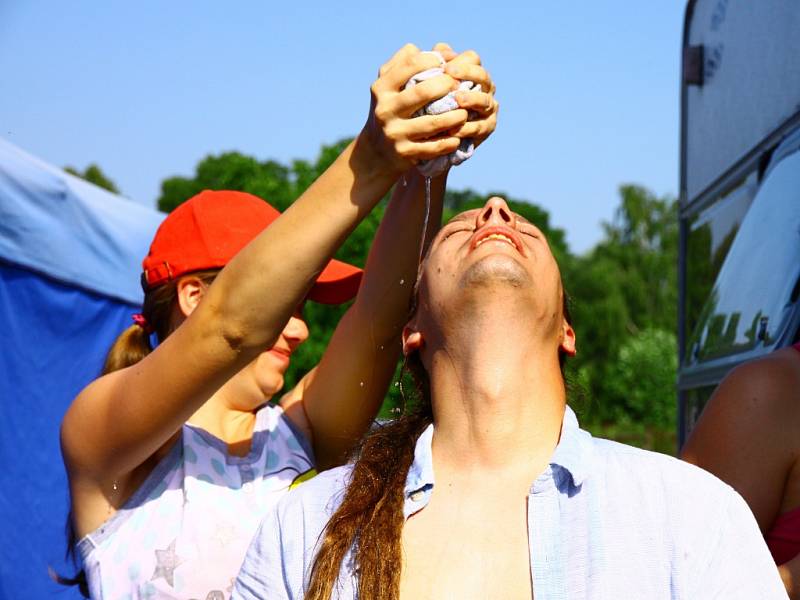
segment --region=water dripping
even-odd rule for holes
[[[422,262],[424,252],[427,233],[429,219],[431,200],[431,177],[425,177],[425,209],[419,251],[418,264]]]

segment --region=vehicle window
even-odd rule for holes
[[[710,206],[690,219],[686,245],[686,259],[684,263],[686,271],[685,312],[685,331],[687,340],[696,328],[701,313],[741,224],[751,204],[757,188],[757,172],[752,172]]]
[[[791,295],[800,274],[800,152],[794,152],[783,159],[766,177],[744,218],[737,232],[727,233],[733,240],[720,268],[713,287],[699,313],[694,331],[688,342],[686,363],[696,363],[749,350],[760,344],[771,345],[786,326],[791,306]],[[722,250],[727,237],[717,244]]]

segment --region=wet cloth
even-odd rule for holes
[[[225,443],[203,430],[187,424],[183,426],[180,439],[125,505],[98,529],[81,539],[77,546],[77,554],[82,560],[93,599],[171,598],[209,600],[221,600],[228,598],[246,550],[265,512],[285,494],[293,483],[313,467],[313,455],[305,437],[293,429],[280,407],[267,406],[258,411],[249,455],[243,457],[229,456]]]
[[[536,600],[568,600],[626,598],[669,599],[787,599],[786,593],[750,509],[734,490],[705,471],[671,457],[596,438],[579,428],[574,412],[566,408],[560,441],[545,471],[531,485],[527,499],[529,559]],[[246,556],[232,596],[233,600],[280,599],[301,600],[324,528],[340,502],[352,469],[350,465],[327,471],[286,496],[268,512]],[[419,437],[405,487],[405,518],[424,509],[436,488],[431,451],[432,425]],[[333,597],[338,600],[355,600],[357,587],[352,550],[345,557]]]
[[[474,142],[470,139],[463,139],[456,150],[450,154],[433,159],[419,162],[417,168],[424,177],[435,177],[442,173],[451,166],[457,166],[471,157],[474,152]],[[437,115],[459,108],[455,96],[458,91],[481,91],[481,86],[470,81],[461,81],[457,90],[450,92],[445,96],[428,104],[417,112],[415,116],[428,115]],[[429,69],[415,75],[408,81],[405,87],[410,88],[426,80],[443,74],[445,62],[441,54],[436,51],[426,52],[435,55],[439,58],[441,66]]]

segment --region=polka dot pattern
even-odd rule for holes
[[[214,591],[226,589],[237,575],[241,562],[263,514],[286,493],[292,480],[313,466],[311,458],[288,424],[280,407],[267,406],[259,411],[250,455],[243,457],[228,456],[226,444],[200,429],[185,425],[179,442],[134,495],[136,501],[120,510],[100,529],[83,539],[80,548],[93,596],[111,599],[173,597],[206,598]]]

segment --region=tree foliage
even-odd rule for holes
[[[120,192],[114,182],[104,174],[98,165],[94,164],[90,164],[83,173],[70,166],[65,167],[64,171],[81,178],[91,183],[107,190],[113,193],[119,194]]]
[[[674,418],[676,360],[666,360],[667,356],[678,356],[674,336],[677,318],[677,250],[678,246],[677,205],[674,199],[657,197],[640,186],[625,185],[620,188],[621,202],[613,220],[604,224],[604,239],[589,253],[574,258],[565,278],[572,297],[572,312],[577,334],[579,352],[573,364],[582,393],[589,398],[585,414],[589,422],[601,423],[616,422],[628,415],[630,420],[665,428]],[[652,390],[653,370],[660,364],[669,365],[669,373],[656,377],[663,392],[652,395],[647,418],[633,397],[644,389]],[[635,362],[630,354],[634,351],[644,354]],[[620,361],[629,365],[621,370]],[[664,343],[663,351],[656,342]]]
[[[589,252],[578,257],[570,252],[564,231],[552,225],[548,211],[524,200],[501,193],[481,194],[470,189],[446,191],[444,220],[464,210],[481,207],[491,195],[503,196],[513,210],[537,225],[543,231],[561,268],[577,334],[579,354],[568,367],[572,393],[586,426],[623,438],[635,429],[674,432],[675,406],[677,273],[677,207],[673,198],[659,198],[640,186],[625,185],[620,188],[620,205],[611,221],[603,224],[604,238]],[[336,158],[351,140],[323,146],[314,161],[294,160],[288,166],[272,160],[261,161],[234,151],[202,159],[191,177],[172,177],[163,182],[158,207],[167,212],[203,189],[230,189],[246,191],[267,200],[280,210],[285,210]],[[287,389],[318,362],[340,317],[348,307],[333,307],[307,303],[304,313],[312,336],[297,350],[286,376]],[[362,267],[385,207],[385,198],[352,234],[338,252],[336,257]],[[391,387],[382,413],[386,416],[401,401],[397,386]],[[652,435],[627,440],[652,446]]]

